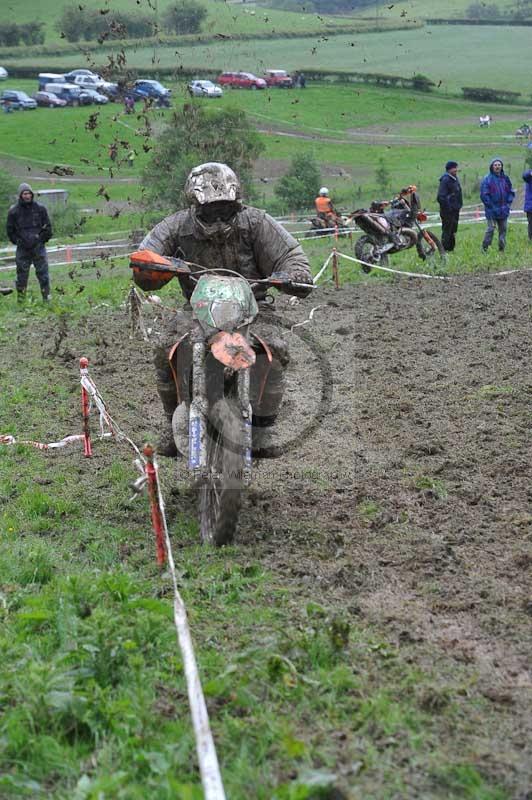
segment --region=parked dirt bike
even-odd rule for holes
[[[522,124],[516,131],[515,135],[518,140],[525,139],[530,139],[532,136],[532,128],[526,123]]]
[[[421,227],[420,223],[426,221],[427,217],[420,207],[420,200],[415,186],[409,186],[401,191],[390,203],[386,201],[373,202],[369,210],[361,209],[353,213],[352,220],[366,233],[355,242],[355,256],[368,264],[385,266],[388,262],[388,256],[415,246],[419,257],[423,260],[438,258],[443,262],[445,258],[445,252],[439,239],[430,231]],[[367,272],[371,272],[371,266],[362,265],[362,269]],[[391,210],[386,212],[385,207],[391,205]]]
[[[250,281],[229,269],[203,269],[180,260],[164,257],[144,249],[129,256],[135,282],[144,290],[160,289],[174,277],[185,275],[196,283],[190,302],[192,309],[192,329],[172,348],[171,355],[179,402],[173,421],[174,437],[179,451],[184,453],[188,450],[188,465],[193,484],[198,490],[199,523],[202,542],[221,546],[232,541],[237,525],[244,488],[250,484],[252,469],[252,427],[253,411],[249,397],[253,369],[259,385],[259,403],[266,386],[272,355],[266,343],[253,333],[253,323],[258,314],[258,306],[251,287],[258,284],[282,288],[297,287],[297,284],[268,279]],[[183,383],[183,363],[190,363],[191,356],[191,376],[188,386]],[[256,350],[265,354],[266,369],[256,367]],[[182,415],[188,416],[188,438],[186,421]]]

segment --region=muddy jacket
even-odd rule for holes
[[[440,178],[439,188],[437,198],[442,213],[453,211],[459,211],[462,207],[463,203],[462,198],[462,190],[458,178],[446,172]]]
[[[24,190],[32,191],[28,184],[22,184],[19,188],[19,201],[9,209],[7,220],[7,234],[10,241],[25,250],[32,250],[48,241],[52,235],[52,229],[47,210],[44,206],[32,200],[28,203],[21,200],[20,195]]]
[[[497,176],[493,171],[493,162],[499,159],[494,159],[490,165],[490,171],[482,180],[480,192],[480,196],[485,208],[485,215],[487,219],[506,219],[510,213],[510,207],[515,195],[510,178],[503,171]]]
[[[234,270],[247,278],[267,278],[274,272],[285,272],[292,281],[311,284],[312,278],[308,261],[300,245],[284,228],[265,212],[252,207],[243,207],[229,222],[208,226],[197,218],[194,208],[180,211],[166,218],[151,230],[140,245],[140,249],[150,249],[162,255],[178,257],[208,268],[221,267]],[[184,294],[188,300],[194,289],[194,283],[186,278],[179,280]],[[256,299],[263,299],[268,287],[258,286],[253,289]]]

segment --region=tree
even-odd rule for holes
[[[77,42],[82,37],[86,23],[85,16],[77,5],[64,6],[61,16],[56,25],[57,30],[70,42]]]
[[[239,177],[242,184],[244,196],[251,197],[251,176],[253,163],[264,147],[244,112],[238,109],[208,110],[197,104],[185,104],[182,109],[175,111],[166,127],[161,131],[153,150],[153,156],[141,177],[146,197],[150,204],[163,209],[183,207],[186,203],[183,191],[187,175],[193,166],[210,161],[224,162],[233,169]]]
[[[207,9],[199,3],[194,0],[180,0],[167,8],[163,17],[163,23],[165,27],[170,33],[181,34],[197,33],[200,29],[202,23],[207,14]]]
[[[375,176],[377,185],[382,192],[385,193],[391,185],[391,174],[385,163],[384,158],[381,156],[379,159],[377,169],[376,167]]]
[[[293,158],[288,172],[282,177],[274,188],[274,193],[291,211],[310,206],[317,194],[321,183],[320,171],[314,157],[309,153],[301,153]]]

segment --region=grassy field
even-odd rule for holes
[[[3,666],[0,682],[0,797],[104,800],[201,800],[181,662],[175,645],[168,577],[157,575],[145,499],[130,503],[131,454],[111,443],[95,443],[95,459],[83,461],[78,450],[44,453],[22,446],[4,449],[0,463],[0,605]],[[384,800],[422,796],[437,800],[506,800],[508,793],[485,775],[480,753],[497,725],[511,724],[511,711],[479,695],[469,665],[435,654],[430,644],[418,645],[413,662],[408,641],[398,646],[331,592],[317,602],[311,587],[270,570],[249,546],[215,552],[196,547],[197,524],[172,492],[172,470],[162,472],[177,555],[180,585],[187,605],[228,796],[236,800]],[[1,362],[2,403],[1,432],[48,441],[77,430],[79,397],[76,356],[80,347],[96,355],[93,373],[111,406],[134,409],[131,398],[126,401],[115,372],[107,374],[105,352],[116,345],[110,318],[124,319],[120,306],[128,290],[128,269],[119,261],[53,269],[54,302],[46,311],[38,301],[33,277],[28,305],[19,309],[11,296],[0,303],[0,348],[10,353],[14,341],[38,343],[26,358]],[[481,226],[462,226],[458,249],[446,268],[452,274],[474,270],[500,269],[531,263],[523,226],[512,226],[505,255],[480,257]],[[381,272],[365,277],[356,266],[341,264],[342,281],[388,281]],[[330,243],[304,241],[315,271],[330,249]],[[156,432],[136,409],[134,431],[139,440],[153,438]],[[296,520],[292,530],[282,533],[284,549],[292,536],[320,540],[320,529],[299,530]],[[367,500],[354,513],[370,528],[376,508]],[[418,271],[421,263],[409,252],[393,264]],[[160,292],[167,306],[178,299],[175,285]],[[338,785],[351,787],[351,794],[332,793]],[[151,377],[139,372],[136,379],[149,385]],[[350,250],[349,240],[341,240],[340,250]]]
[[[478,129],[476,105],[436,94],[426,96],[399,90],[384,90],[367,87],[315,87],[295,92],[227,92],[220,102],[194,100],[211,108],[238,106],[252,115],[261,130],[265,150],[257,171],[256,189],[261,203],[269,203],[275,182],[301,148],[313,155],[321,166],[322,175],[339,202],[349,208],[368,202],[383,191],[375,185],[375,171],[382,158],[390,174],[390,192],[414,181],[419,186],[426,205],[433,209],[438,178],[449,156],[460,161],[464,189],[468,198],[478,199],[478,182],[493,155],[501,155],[519,190],[525,150],[514,137],[515,128],[523,118],[522,108],[487,109],[496,120],[490,129]],[[37,188],[65,187],[80,208],[121,208],[120,215],[129,215],[141,199],[141,188],[137,179],[151,154],[143,149],[160,133],[171,112],[153,111],[148,132],[145,121],[123,115],[122,106],[115,104],[103,108],[47,109],[4,115],[0,159],[10,161],[10,170],[19,180],[39,176],[34,182]],[[88,219],[87,230],[112,229],[113,221],[92,216]],[[190,101],[182,84],[173,84],[175,106]],[[119,141],[119,163],[109,161],[108,145],[115,140]],[[36,88],[34,82],[9,80],[5,85],[22,88],[31,93]],[[67,181],[53,173],[57,166],[73,170]],[[124,158],[131,146],[137,153],[133,167]],[[125,216],[121,216],[120,225],[126,225]],[[131,218],[131,227],[137,227],[137,221]]]
[[[208,64],[210,69],[247,69],[257,71],[274,66],[295,69],[323,68],[410,75],[419,71],[432,79],[442,91],[459,93],[461,86],[489,86],[523,92],[526,99],[530,92],[528,77],[532,64],[532,56],[529,46],[530,28],[521,28],[456,26],[450,31],[442,26],[426,27],[403,31],[303,39],[238,42],[228,41],[207,45],[173,47],[143,48],[127,52],[127,66],[140,70],[155,63],[166,69],[183,67],[195,69],[201,74],[202,65]],[[80,65],[80,57],[73,55],[46,59],[48,65],[60,70]],[[21,65],[36,63],[34,58],[16,58]],[[493,36],[497,38],[497,58],[493,58]],[[515,53],[519,53],[519,69],[515,68]]]

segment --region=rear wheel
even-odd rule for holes
[[[361,265],[362,270],[367,273],[370,273],[372,268],[371,265],[373,264],[377,266],[386,266],[388,263],[388,258],[386,254],[380,254],[376,244],[370,236],[362,236],[355,242],[355,255],[360,261],[367,262]]]
[[[445,264],[446,253],[439,239],[431,231],[425,230],[418,236],[417,246],[418,257],[424,261],[428,259],[434,264],[438,263]]]
[[[221,546],[229,543],[233,540],[237,525],[242,500],[245,445],[244,421],[235,401],[224,398],[216,403],[212,410],[212,418],[207,443],[207,454],[208,474],[199,491],[200,536],[203,543]]]

